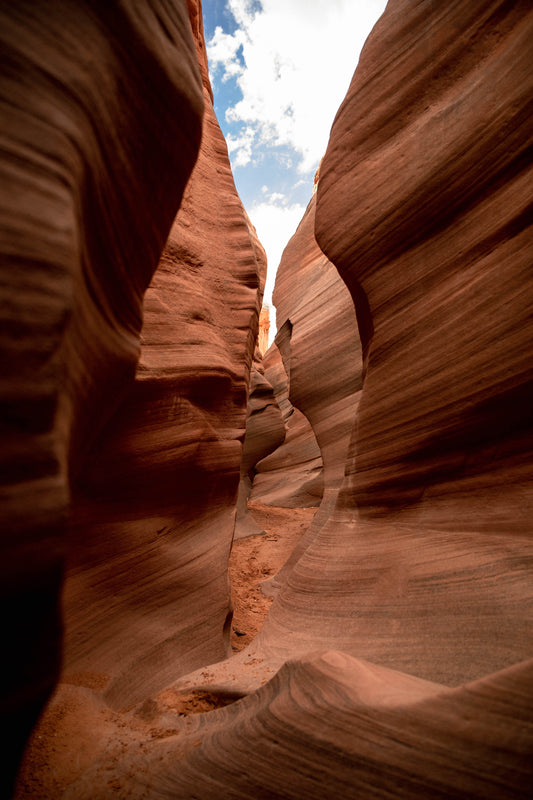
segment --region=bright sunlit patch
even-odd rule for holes
[[[297,203],[289,204],[286,197],[279,193],[272,193],[267,200],[254,204],[249,210],[250,217],[257,231],[260,240],[268,255],[269,264],[276,266],[268,271],[264,297],[264,303],[272,305],[272,294],[275,277],[275,269],[279,263],[284,247],[295,231],[305,211],[305,206]]]

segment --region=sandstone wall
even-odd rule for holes
[[[262,529],[248,512],[248,503],[258,463],[279,447],[285,440],[286,430],[283,418],[271,384],[265,375],[262,356],[258,342],[252,369],[249,393],[245,435],[240,468],[240,476],[235,533],[235,539],[264,533]]]
[[[250,697],[198,722],[191,734],[191,749],[177,767],[171,763],[169,744],[153,748],[167,765],[166,785],[185,797],[212,793],[220,797],[481,798],[526,798],[533,778],[531,707],[533,694],[532,629],[531,457],[532,345],[531,125],[533,14],[529,3],[484,2],[436,4],[391,0],[367,43],[346,98],[335,120],[318,187],[316,237],[349,287],[356,309],[364,356],[361,399],[347,460],[346,476],[334,511],[287,575],[258,639],[226,671],[212,666],[209,680],[189,675],[188,685],[240,690]]]
[[[290,402],[305,414],[314,430],[324,463],[324,478],[325,490],[339,486],[343,476],[347,448],[357,406],[357,393],[361,385],[361,362],[358,358],[359,343],[353,306],[348,292],[337,271],[320,250],[314,236],[316,194],[314,195],[296,232],[285,249],[278,269],[273,297],[278,331],[277,342],[288,378]]]
[[[2,603],[8,612],[3,635],[4,657],[1,705],[8,734],[3,763],[15,769],[18,748],[57,676],[60,654],[59,594],[65,545],[64,530],[69,494],[69,472],[77,471],[90,444],[131,385],[138,357],[143,295],[156,266],[199,147],[202,106],[201,83],[186,6],[177,2],[170,13],[165,4],[95,6],[87,2],[39,2],[3,3],[0,10],[2,126],[1,192],[2,268],[2,370],[0,381],[2,416]]]
[[[320,507],[310,527],[277,577],[270,581],[270,589],[277,589],[284,581],[295,563],[331,514],[343,479],[348,447],[358,405],[362,376],[361,350],[353,303],[346,287],[334,266],[317,246],[314,234],[316,197],[314,193],[303,219],[284,251],[277,274],[273,298],[275,304],[278,330],[276,341],[287,377],[289,399],[292,405],[305,415],[313,430],[323,463],[323,490]]]
[[[64,594],[65,618],[65,651],[64,680],[92,685],[96,677],[106,688],[106,702],[120,708],[142,701],[180,675],[230,654],[231,607],[227,563],[233,536],[250,373],[267,259],[235,191],[226,145],[213,111],[205,68],[200,61],[204,76],[204,104],[203,133],[199,156],[155,274],[145,296],[140,358],[134,384],[94,446],[75,483],[70,538],[71,544]]]
[[[305,415],[290,402],[288,380],[279,349],[275,341],[266,353],[263,360],[265,378],[270,382],[283,419],[286,433],[283,443],[256,464],[251,495],[251,499],[270,505],[292,508],[297,507],[314,507],[320,504],[324,488],[322,459],[315,435]]]
[[[213,331],[203,339],[211,308],[203,308],[200,332],[190,333],[198,320],[185,304],[180,327],[192,338],[165,363],[163,342],[174,343],[172,269],[179,262],[183,300],[193,299],[202,259],[194,236],[196,213],[210,221],[205,235],[221,247],[212,204],[184,203],[183,249],[168,251],[147,298],[144,349],[135,384],[114,424],[92,439],[92,456],[77,468],[75,527],[88,532],[88,542],[71,568],[66,605],[79,610],[86,595],[92,616],[69,634],[70,687],[64,685],[53,706],[63,739],[82,729],[81,746],[72,745],[65,800],[102,800],[120,793],[131,798],[358,798],[527,798],[533,778],[531,503],[531,255],[530,196],[533,11],[527,2],[420,3],[415,0],[390,0],[366,47],[333,129],[320,177],[316,210],[314,200],[288,249],[277,290],[281,329],[278,340],[294,404],[302,407],[314,427],[330,480],[344,480],[337,501],[295,554],[259,638],[233,658],[206,665],[225,651],[220,628],[228,611],[223,548],[229,549],[229,516],[238,480],[237,442],[243,434],[248,375],[232,371],[246,319],[258,319],[261,253],[251,232],[229,285],[219,273],[200,297],[223,286],[242,327],[219,345]],[[188,349],[200,343],[209,349],[208,387],[217,382],[226,407],[213,409],[213,393],[176,377],[189,375]],[[356,309],[364,364],[352,316],[334,326],[325,303],[338,286],[348,287]],[[337,363],[363,381],[354,429],[348,413],[359,386],[355,377],[351,403],[338,393]],[[184,490],[196,512],[185,525],[173,502]],[[167,434],[175,413],[186,423],[172,455]],[[97,671],[87,674],[88,648],[77,632],[94,635]],[[147,512],[153,499],[163,503],[162,525]],[[99,503],[106,515],[107,535],[92,515]],[[105,482],[113,477],[119,490],[115,510]],[[199,669],[172,682],[171,675],[192,667],[197,654]],[[204,507],[227,544],[218,546]],[[197,485],[210,487],[201,498],[193,492]],[[122,580],[131,570],[135,591]],[[205,478],[211,464],[220,481]],[[195,483],[196,463],[206,483]],[[312,227],[326,256],[319,256]],[[184,609],[193,626],[183,629]],[[190,452],[193,468],[181,467]]]
[[[439,12],[400,2],[390,4],[368,45],[334,124],[318,190],[316,236],[350,288],[356,306],[365,354],[365,375],[356,431],[335,527],[347,533],[344,567],[333,571],[327,594],[328,615],[342,597],[343,616],[353,614],[344,629],[359,655],[448,685],[478,678],[529,657],[532,629],[531,520],[532,372],[528,354],[533,340],[530,203],[532,130],[529,115],[533,83],[527,65],[532,57],[532,10],[524,4],[488,3],[455,4]],[[345,601],[344,587],[356,584],[352,604]],[[357,509],[352,523],[344,510]]]

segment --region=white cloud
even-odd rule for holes
[[[225,81],[232,77],[236,77],[242,74],[243,66],[238,58],[238,51],[244,40],[244,32],[238,28],[233,35],[224,33],[221,27],[217,26],[213,35],[209,43],[208,49],[210,65],[216,70],[220,69],[222,73],[222,80]]]
[[[251,162],[255,138],[256,138],[254,130],[248,125],[239,136],[234,136],[229,133],[226,137],[226,142],[233,167],[242,166],[246,166]]]
[[[326,147],[333,118],[346,92],[358,59],[361,48],[372,26],[385,7],[385,0],[262,0],[228,0],[228,6],[238,25],[234,34],[224,34],[219,27],[208,44],[208,56],[211,69],[223,79],[235,78],[244,97],[226,111],[227,123],[242,123],[255,131],[255,145],[288,146],[300,154],[299,171],[305,174],[315,169]]]
[[[226,0],[226,5],[238,25],[233,34],[226,34],[219,26],[206,46],[215,94],[218,88],[224,107],[230,97],[223,125],[233,168],[243,167],[235,177],[247,175],[244,185],[249,196],[254,177],[245,168],[260,166],[255,175],[259,181],[252,204],[247,203],[247,210],[268,256],[268,272],[264,301],[271,305],[275,273],[285,245],[294,233],[305,211],[305,205],[293,201],[284,193],[312,183],[312,176],[326,148],[331,124],[348,87],[359,57],[360,50],[374,23],[385,8],[386,0]],[[297,169],[300,174],[293,182],[292,190],[287,189],[291,169]],[[233,80],[243,96],[240,100]]]
[[[255,204],[248,212],[251,220],[257,231],[258,236],[268,255],[268,269],[264,297],[264,302],[272,306],[272,294],[276,272],[285,245],[294,233],[305,212],[305,206],[298,204],[288,204],[285,200],[284,196],[278,193],[273,193],[266,201]]]

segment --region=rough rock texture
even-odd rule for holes
[[[204,85],[203,137],[199,155],[156,272],[145,297],[141,355],[134,385],[94,446],[75,484],[69,561],[64,593],[65,621],[65,680],[88,673],[90,682],[96,673],[107,684],[106,701],[114,707],[123,708],[144,700],[183,673],[229,655],[231,608],[227,563],[233,536],[249,377],[261,301],[260,288],[266,269],[266,258],[235,190],[225,143],[212,108],[208,84]]]
[[[6,739],[2,762],[11,770],[16,767],[18,749],[57,676],[60,652],[58,601],[62,567],[69,472],[76,471],[95,436],[131,384],[138,356],[142,297],[155,268],[198,151],[202,110],[200,77],[185,3],[103,4],[58,2],[53,4],[31,0],[0,6],[2,138],[0,217],[2,262],[1,353],[2,462],[1,521],[3,547],[0,583],[5,614],[3,632],[3,672],[1,710]]]
[[[251,376],[245,434],[240,469],[240,475],[235,532],[236,538],[263,533],[261,528],[247,511],[247,505],[255,475],[257,463],[281,445],[285,438],[286,428],[272,386],[265,377],[259,345],[256,350]]]
[[[251,495],[251,499],[270,505],[290,508],[301,507],[315,507],[320,504],[323,493],[323,464],[315,435],[307,419],[302,412],[293,406],[289,399],[288,380],[278,347],[274,342],[265,354],[263,361],[265,378],[272,386],[275,398],[280,409],[286,433],[282,444],[256,464]]]

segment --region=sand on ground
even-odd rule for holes
[[[17,786],[13,800],[57,800],[71,783],[78,779],[102,752],[111,746],[116,749],[111,755],[115,763],[135,739],[141,748],[147,737],[158,738],[165,734],[140,718],[123,718],[103,705],[99,695],[106,685],[100,684],[98,675],[71,675],[64,676],[33,732],[22,763]],[[269,506],[252,501],[249,506],[252,515],[266,533],[235,541],[230,556],[229,571],[234,612],[231,636],[232,649],[235,653],[244,649],[254,638],[262,626],[273,599],[262,592],[261,583],[278,572],[312,521],[316,508],[293,509]],[[208,711],[220,705],[217,701],[209,704],[209,698],[191,698],[180,711],[184,715]]]

